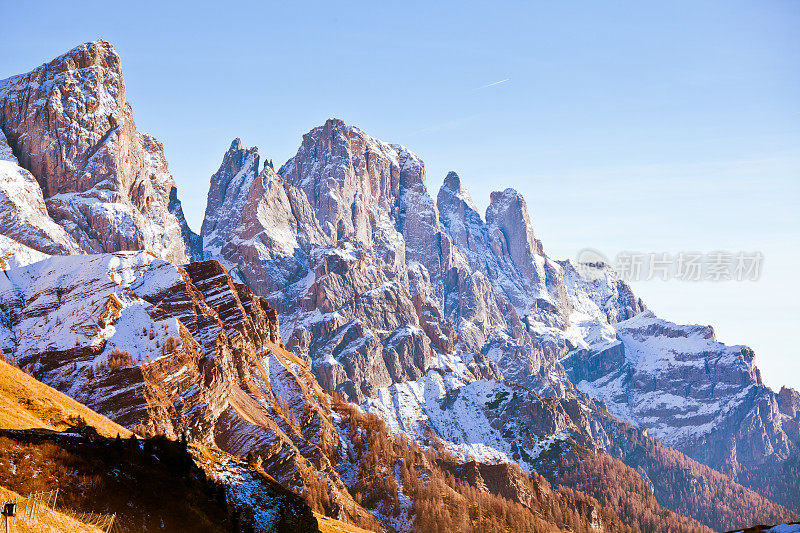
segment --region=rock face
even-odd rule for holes
[[[15,362],[40,380],[143,435],[164,435],[175,440],[186,434],[191,441],[243,456],[249,452],[260,458],[263,468],[290,490],[304,494],[310,484],[325,486],[339,518],[374,524],[371,514],[354,501],[334,461],[335,451],[344,445],[331,410],[331,398],[319,387],[307,363],[281,348],[276,311],[247,287],[235,282],[217,261],[194,262],[183,269],[143,251],[108,254],[53,257],[0,274],[0,340],[5,358]]]
[[[27,170],[21,167],[8,144],[4,135],[0,132],[0,226],[3,234],[21,244],[46,254],[61,255],[81,253],[80,247],[64,228],[53,221],[49,216],[41,188],[32,174]]]
[[[306,136],[297,157],[276,174],[268,165],[258,172],[257,165],[248,164],[242,148],[235,142],[226,155],[220,171],[212,177],[208,204],[232,202],[231,197],[246,198],[246,204],[238,209],[240,223],[222,229],[217,221],[208,217],[202,231],[207,243],[215,243],[219,235],[229,235],[219,254],[222,261],[280,312],[288,348],[311,354],[317,376],[328,390],[339,390],[360,401],[391,383],[421,376],[433,356],[430,338],[423,331],[422,314],[429,294],[420,295],[415,306],[414,291],[405,263],[408,256],[402,228],[419,241],[437,237],[420,230],[421,210],[405,215],[399,205],[390,205],[398,195],[412,198],[424,184],[424,168],[414,154],[367,137],[363,132],[333,120]],[[218,191],[234,191],[220,201]]]
[[[306,134],[299,150],[276,174],[268,165],[259,171],[255,149],[245,149],[235,140],[212,179],[203,237],[210,253],[220,248],[217,257],[279,312],[288,348],[310,355],[315,373],[325,388],[339,391],[360,403],[385,386],[422,377],[439,355],[465,351],[475,354],[492,353],[495,364],[541,390],[555,385],[544,377],[554,366],[555,354],[566,352],[565,329],[569,313],[561,265],[546,258],[532,231],[523,198],[510,189],[495,196],[484,224],[452,173],[435,203],[427,192],[424,162],[403,146],[386,144],[336,119]],[[232,216],[224,220],[219,219],[220,206],[228,206]],[[468,227],[457,222],[459,214],[472,222]],[[535,343],[535,336],[547,337],[549,342]]]
[[[244,149],[240,139],[235,139],[228,150],[218,171],[212,177],[201,234],[203,235],[203,249],[210,256],[218,255],[230,236],[231,231],[239,225],[251,186],[258,173],[260,159],[257,149]]]
[[[101,40],[82,45],[28,73],[3,80],[0,84],[0,127],[20,166],[31,173],[14,176],[7,166],[3,169],[3,179],[7,184],[2,192],[8,198],[10,189],[35,201],[25,202],[38,216],[20,213],[17,228],[3,217],[3,233],[15,238],[12,232],[27,233],[43,242],[42,234],[51,237],[51,249],[31,246],[46,253],[74,253],[79,250],[89,253],[146,249],[167,260],[182,263],[200,254],[201,242],[189,229],[183,216],[174,181],[168,171],[162,145],[152,137],[136,130],[130,105],[126,101],[120,58],[110,44]],[[60,232],[55,230],[53,221],[64,229]],[[30,174],[35,178],[39,192],[30,178]],[[8,150],[0,145],[0,151],[7,154]],[[40,198],[44,198],[45,212]]]
[[[797,392],[784,387],[778,395],[762,384],[759,370],[753,364],[754,352],[746,346],[727,346],[717,341],[710,326],[680,326],[659,318],[648,311],[615,325],[616,335],[614,339],[598,342],[589,348],[573,351],[564,362],[568,375],[580,390],[604,401],[610,412],[648,431],[650,435],[700,461],[736,478],[741,474],[744,482],[748,471],[783,463],[799,454],[800,436],[797,431],[800,415],[796,408]]]
[[[442,354],[464,353],[489,358],[499,374],[544,393],[563,394],[566,381],[556,359],[582,342],[588,333],[640,312],[643,306],[606,266],[602,280],[592,285],[581,278],[571,264],[549,260],[535,236],[524,199],[513,188],[493,194],[484,222],[455,172],[448,174],[435,203],[427,191],[424,163],[405,147],[384,143],[334,118],[305,135],[297,154],[276,173],[268,165],[259,171],[257,149],[245,149],[237,138],[231,145],[218,172],[212,176],[203,235],[208,253],[221,261],[279,312],[287,347],[310,356],[315,374],[326,389],[339,391],[359,403],[376,396],[380,388],[421,378]]]

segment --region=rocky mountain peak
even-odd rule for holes
[[[400,145],[391,145],[371,137],[355,126],[350,126],[338,119],[330,119],[323,125],[313,129],[305,135],[297,154],[277,172],[287,183],[303,191],[314,208],[321,225],[328,235],[335,239],[354,238],[360,242],[371,243],[374,236],[371,228],[382,214],[397,221],[400,217],[399,200],[404,191],[425,191],[424,163],[415,155]]]
[[[217,255],[227,241],[230,231],[240,222],[243,208],[247,200],[250,187],[259,172],[260,159],[257,147],[245,148],[240,138],[236,138],[232,142],[218,170],[211,178],[205,215],[201,230],[204,250],[211,255]]]
[[[48,65],[50,71],[61,72],[95,66],[111,71],[121,75],[121,60],[112,44],[102,39],[98,39],[77,46],[65,54],[53,60]],[[121,96],[124,98],[124,91]]]
[[[146,249],[164,258],[180,263],[199,253],[200,244],[186,224],[173,180],[168,170],[161,143],[150,136],[136,131],[131,106],[125,101],[125,87],[119,56],[109,42],[99,40],[81,45],[28,73],[12,77],[0,83],[0,126],[21,167],[34,176],[46,201],[48,216],[66,230],[82,250],[89,253]],[[113,209],[100,207],[107,204],[114,205]]]
[[[445,204],[459,201],[465,203],[467,207],[477,214],[477,209],[470,195],[462,183],[458,174],[454,171],[450,171],[446,176],[442,186],[437,197],[437,206],[441,212],[442,206],[440,203]]]
[[[540,256],[544,254],[541,243],[535,238],[526,202],[523,196],[513,188],[508,188],[503,191],[493,191],[490,196],[490,202],[486,212],[486,223],[502,231],[507,238],[514,238],[508,244],[509,249],[519,249],[526,253],[530,252]]]
[[[125,86],[122,75],[120,58],[109,43],[99,40],[81,45],[24,75],[8,78],[0,88],[0,99],[4,96],[2,110],[2,124],[10,145],[14,148],[22,166],[29,169],[39,181],[46,197],[60,193],[77,192],[92,186],[108,176],[87,173],[89,160],[109,134],[123,123],[126,115]],[[77,145],[70,144],[62,147],[56,136],[61,131],[67,132],[77,127],[78,131],[73,140],[78,141]],[[50,113],[35,113],[46,108]],[[34,109],[25,109],[28,102]]]
[[[492,249],[497,255],[509,257],[520,273],[534,286],[541,286],[544,281],[541,270],[537,265],[536,256],[544,256],[544,252],[541,242],[535,238],[526,203],[522,195],[512,188],[508,188],[501,192],[497,191],[491,193],[490,202],[486,212],[486,222],[489,229]]]
[[[455,171],[449,171],[446,176],[442,187],[457,192],[463,191],[460,178]]]

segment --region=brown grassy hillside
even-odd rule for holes
[[[12,521],[11,532],[20,533],[103,533],[95,527],[85,524],[66,514],[46,508],[41,508],[35,520],[31,519],[23,520],[21,516],[22,510],[18,510],[18,518]],[[23,502],[25,498],[21,495],[13,491],[0,487],[0,502],[12,501]]]
[[[113,438],[119,433],[124,439],[131,435],[130,431],[63,394],[48,386],[43,384],[19,369],[0,360],[0,429],[23,429],[40,428],[61,431],[82,423],[80,419],[97,430],[102,435]]]

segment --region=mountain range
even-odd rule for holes
[[[0,81],[0,342],[5,360],[142,437],[180,439],[252,460],[284,487],[304,497],[316,512],[367,528],[393,531],[530,527],[534,530],[719,530],[796,519],[800,510],[800,393],[785,387],[776,393],[762,382],[751,348],[720,344],[710,326],[678,325],[655,316],[607,264],[551,259],[535,233],[525,199],[512,188],[494,192],[482,215],[454,171],[447,174],[434,199],[428,188],[424,162],[405,146],[383,142],[335,118],[305,134],[296,155],[278,169],[236,138],[210,181],[205,217],[199,235],[189,229],[160,142],[135,128],[118,54],[107,41],[88,42],[28,73]]]

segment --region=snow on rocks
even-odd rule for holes
[[[316,521],[310,507],[299,497],[286,490],[255,467],[220,451],[193,446],[189,450],[196,463],[203,469],[208,478],[224,486],[227,503],[240,511],[252,525],[254,530],[265,533],[280,530],[288,530],[300,532],[316,530]]]
[[[32,174],[27,170],[19,166],[4,136],[0,130],[0,232],[27,247],[49,255],[78,253],[82,251],[72,237],[49,217],[41,188]]]
[[[0,234],[0,270],[6,270],[10,268],[14,268],[34,263],[50,257],[49,255],[24,245],[5,235]]]
[[[82,45],[26,74],[6,79],[0,86],[0,121],[3,125],[4,138],[0,142],[3,167],[0,171],[0,200],[14,204],[15,210],[0,219],[0,231],[31,247],[51,254],[90,253],[145,249],[179,264],[199,253],[200,243],[188,228],[183,216],[174,181],[168,171],[162,145],[152,137],[136,131],[130,106],[126,101],[120,58],[109,43],[99,40]],[[7,155],[12,146],[21,171]],[[30,239],[49,242],[52,249],[45,249]]]
[[[797,418],[798,413],[782,412],[778,395],[763,385],[758,370],[753,364],[754,354],[747,346],[727,346],[717,341],[710,326],[678,325],[659,318],[648,310],[613,326],[615,339],[595,338],[589,348],[578,348],[562,361],[571,379],[579,389],[595,398],[602,399],[611,413],[644,429],[652,436],[716,468],[735,473],[738,468],[789,457],[797,447],[783,425]],[[755,446],[760,442],[767,446]]]

